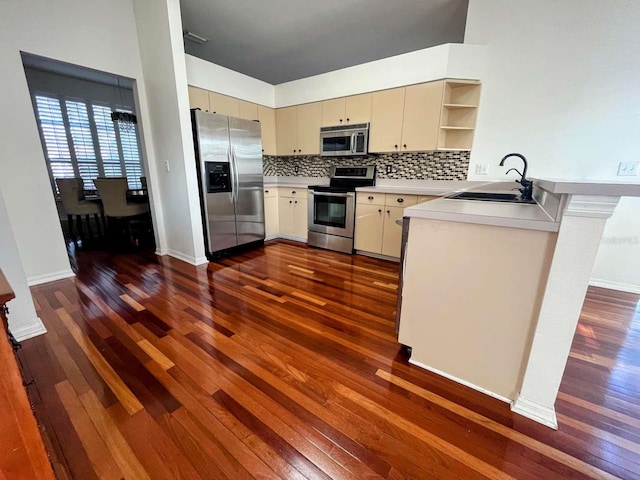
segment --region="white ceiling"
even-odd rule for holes
[[[273,84],[277,84],[445,43],[462,43],[467,13],[468,0],[190,0],[181,0],[183,29],[210,39],[204,46],[185,41],[185,50],[189,54]]]

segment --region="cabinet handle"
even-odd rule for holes
[[[262,149],[263,154],[264,153],[264,149]]]
[[[291,191],[293,192],[291,193],[295,195],[296,193],[296,191]]]
[[[293,202],[296,204],[299,202],[295,201]]]
[[[390,210],[387,210],[387,214],[390,214]]]
[[[294,149],[293,152],[294,154],[296,151],[296,149]]]
[[[378,212],[381,213],[382,213],[382,209],[379,209]]]
[[[404,199],[402,198],[398,198],[397,201],[399,203],[403,203],[404,201]]]
[[[395,143],[394,148],[397,149],[398,147],[397,143],[396,145]]]
[[[348,122],[351,120],[348,118],[346,118],[346,121]]]
[[[375,198],[372,196],[368,196],[368,200],[372,200]]]
[[[339,122],[341,123],[344,121],[341,119],[339,119]]]
[[[293,201],[290,200],[289,202],[291,205]]]
[[[404,146],[402,147],[407,148],[407,145],[405,144],[402,145]]]
[[[265,193],[269,193],[269,190],[265,190]]]

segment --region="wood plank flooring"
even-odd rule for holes
[[[398,265],[360,256],[350,256],[279,241],[260,249],[197,268],[167,257],[82,253],[77,255],[78,277],[32,288],[38,312],[49,333],[24,342],[20,356],[27,376],[37,381],[28,388],[58,478],[83,480],[304,478],[365,479],[640,479],[640,318],[638,296],[594,288],[589,290],[557,403],[559,430],[554,431],[511,413],[508,405],[411,365],[395,339],[394,324]]]

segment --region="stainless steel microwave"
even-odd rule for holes
[[[322,127],[320,131],[320,146],[321,156],[347,156],[366,155],[368,151],[369,123],[345,125],[330,127]]]

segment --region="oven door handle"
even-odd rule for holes
[[[341,198],[355,197],[355,193],[353,192],[338,193],[326,192],[321,192],[311,191],[312,195],[316,196],[342,197]]]

